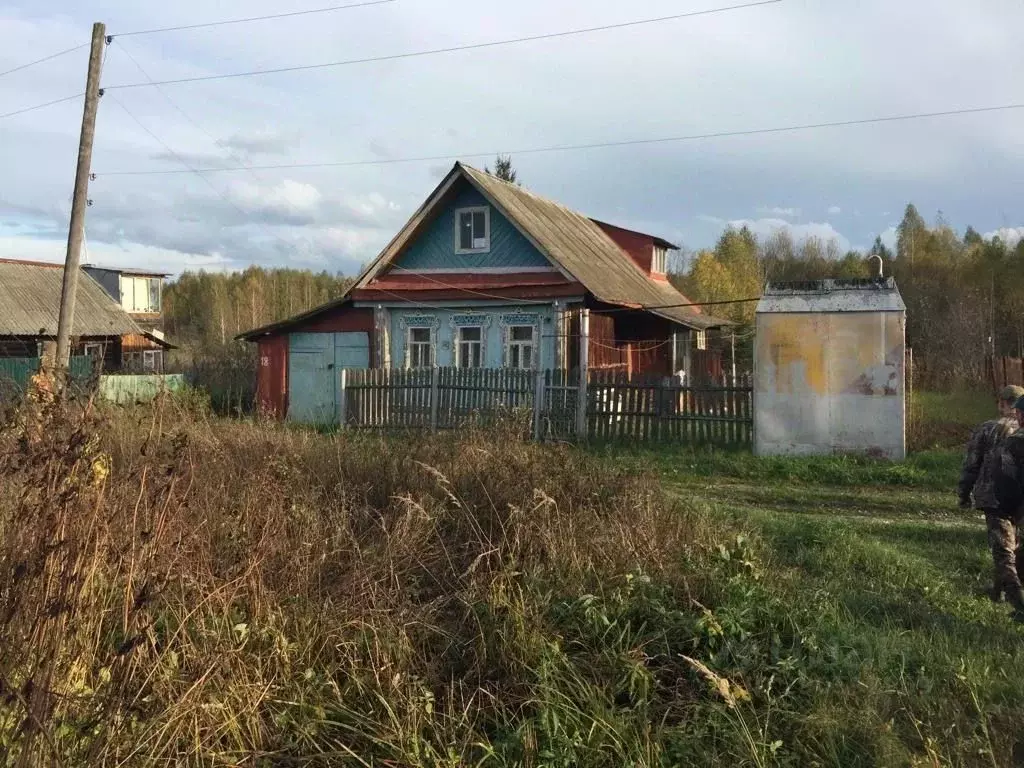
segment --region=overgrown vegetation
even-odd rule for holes
[[[645,473],[620,458],[522,442],[513,428],[405,441],[346,434],[326,436],[276,425],[222,421],[165,401],[152,409],[106,414],[36,402],[9,416],[0,435],[0,748],[7,764],[66,765],[640,766],[1011,765],[1024,685],[1018,672],[1024,631],[970,591],[987,573],[982,527],[960,518],[938,482],[950,467],[937,455],[897,482],[854,464],[847,485],[815,468],[793,481],[797,465],[772,465],[721,454],[680,454]]]

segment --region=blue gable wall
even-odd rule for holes
[[[469,272],[487,268],[523,268],[550,267],[551,263],[503,216],[475,189],[464,183],[461,190],[454,199],[416,240],[410,244],[395,263],[398,267],[411,270],[434,269],[463,269]],[[487,205],[491,208],[490,219],[491,249],[488,253],[456,255],[455,250],[455,210],[459,208]]]

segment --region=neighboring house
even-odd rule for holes
[[[63,265],[58,264],[0,259],[0,357],[41,357],[46,343],[56,340],[64,271]],[[119,372],[132,369],[126,363],[125,355],[139,339],[161,352],[173,346],[143,328],[91,277],[83,271],[78,280],[74,320],[71,331],[73,355],[89,355],[102,362],[102,369],[107,372]]]
[[[89,265],[82,269],[101,285],[122,307],[144,331],[144,335],[133,335],[122,339],[123,368],[129,371],[162,373],[164,369],[164,351],[168,346],[165,341],[162,307],[163,283],[167,275],[159,272],[124,268],[106,268]]]
[[[338,370],[346,367],[577,368],[582,309],[589,309],[589,367],[645,374],[692,376],[692,349],[706,347],[706,331],[729,323],[702,313],[669,283],[666,274],[668,254],[677,247],[663,239],[600,222],[465,165],[458,163],[344,297],[295,317],[242,334],[239,338],[259,343],[258,400],[264,409],[302,422],[337,401]]]

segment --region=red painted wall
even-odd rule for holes
[[[258,408],[264,413],[282,419],[286,412],[287,403],[288,335],[262,337],[258,344],[257,399]]]
[[[356,308],[346,304],[323,314],[309,322],[289,328],[288,333],[343,332],[352,332],[363,331],[369,333],[372,339],[374,328],[374,311],[369,308]]]
[[[277,418],[284,418],[287,412],[288,398],[288,388],[287,375],[288,367],[289,333],[302,333],[366,332],[369,338],[370,360],[374,360],[374,314],[371,308],[355,308],[350,305],[343,305],[303,324],[292,327],[276,335],[261,337],[258,341],[257,404],[262,411]]]
[[[594,222],[622,248],[643,271],[650,274],[652,265],[654,240],[652,236],[627,230],[601,222]]]

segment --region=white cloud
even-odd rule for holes
[[[195,167],[233,166],[229,151],[262,165],[439,157],[484,151],[485,157],[463,157],[482,167],[499,150],[691,135],[965,107],[956,94],[970,93],[970,106],[1006,103],[1024,59],[1017,29],[1000,14],[961,0],[863,0],[857,3],[787,3],[568,38],[422,58],[169,87],[164,90],[194,121],[187,120],[153,88],[111,91],[160,141],[143,131],[111,101],[100,106],[89,235],[158,259],[162,249],[284,266],[301,259],[334,259],[333,268],[352,271],[396,232],[404,210],[415,210],[452,161],[261,171],[255,183],[245,174],[206,174],[218,195],[196,176],[105,176],[110,170],[180,170],[179,156]],[[825,199],[843,200],[843,210],[866,212],[843,220],[844,237],[867,244],[892,217],[879,218],[870,211],[899,211],[911,200],[923,211],[943,210],[953,225],[995,231],[1014,202],[1024,161],[1019,152],[1019,115],[995,112],[982,115],[512,157],[524,186],[598,218],[619,222],[641,221],[695,247],[709,246],[729,218],[789,221],[792,231],[832,236],[823,223],[796,223],[802,214],[824,218]],[[472,14],[470,0],[433,0],[431,4],[398,3],[346,12],[172,35],[123,37],[112,47],[103,72],[106,86],[143,81],[126,50],[157,80],[273,68],[514,37],[583,26],[574,4],[524,0]],[[81,104],[69,102],[4,120],[0,152],[0,200],[4,221],[25,241],[56,236],[67,222],[63,207],[72,189]],[[0,71],[84,42],[92,19],[88,3],[72,0],[7,0],[0,9],[0,23],[9,33],[0,57]],[[157,3],[104,0],[104,13],[118,31],[176,25],[189,20],[274,13],[275,0]],[[11,110],[76,93],[88,51],[84,49],[0,79],[0,103]],[[674,13],[678,0],[648,0],[642,12],[611,0],[587,2],[588,26]],[[870,39],[886,57],[864,56],[863,39]],[[829,37],[829,47],[804,44]],[[280,47],[281,36],[302,44]]]
[[[850,240],[827,222],[812,222],[797,224],[776,218],[763,218],[754,220],[748,219],[739,219],[730,221],[729,226],[736,228],[746,227],[759,237],[766,238],[778,231],[786,231],[794,241],[799,242],[812,238],[817,238],[825,242],[835,241],[841,251],[845,252],[851,248]]]
[[[996,230],[985,233],[983,237],[988,241],[997,237],[1011,248],[1016,247],[1019,242],[1024,238],[1024,227],[1003,227]]]
[[[791,218],[799,217],[801,212],[799,208],[793,207],[776,207],[758,206],[755,210],[759,215],[764,216]]]
[[[277,213],[286,212],[310,212],[316,210],[323,198],[321,192],[311,184],[286,179],[275,185],[265,186],[250,182],[233,182],[229,188],[228,196],[235,203],[247,211],[255,213],[266,211]]]
[[[842,213],[841,207],[837,205],[831,205],[827,210],[828,215],[838,215]]]
[[[895,251],[897,244],[897,230],[895,226],[890,226],[879,235],[885,247],[893,251]]]

